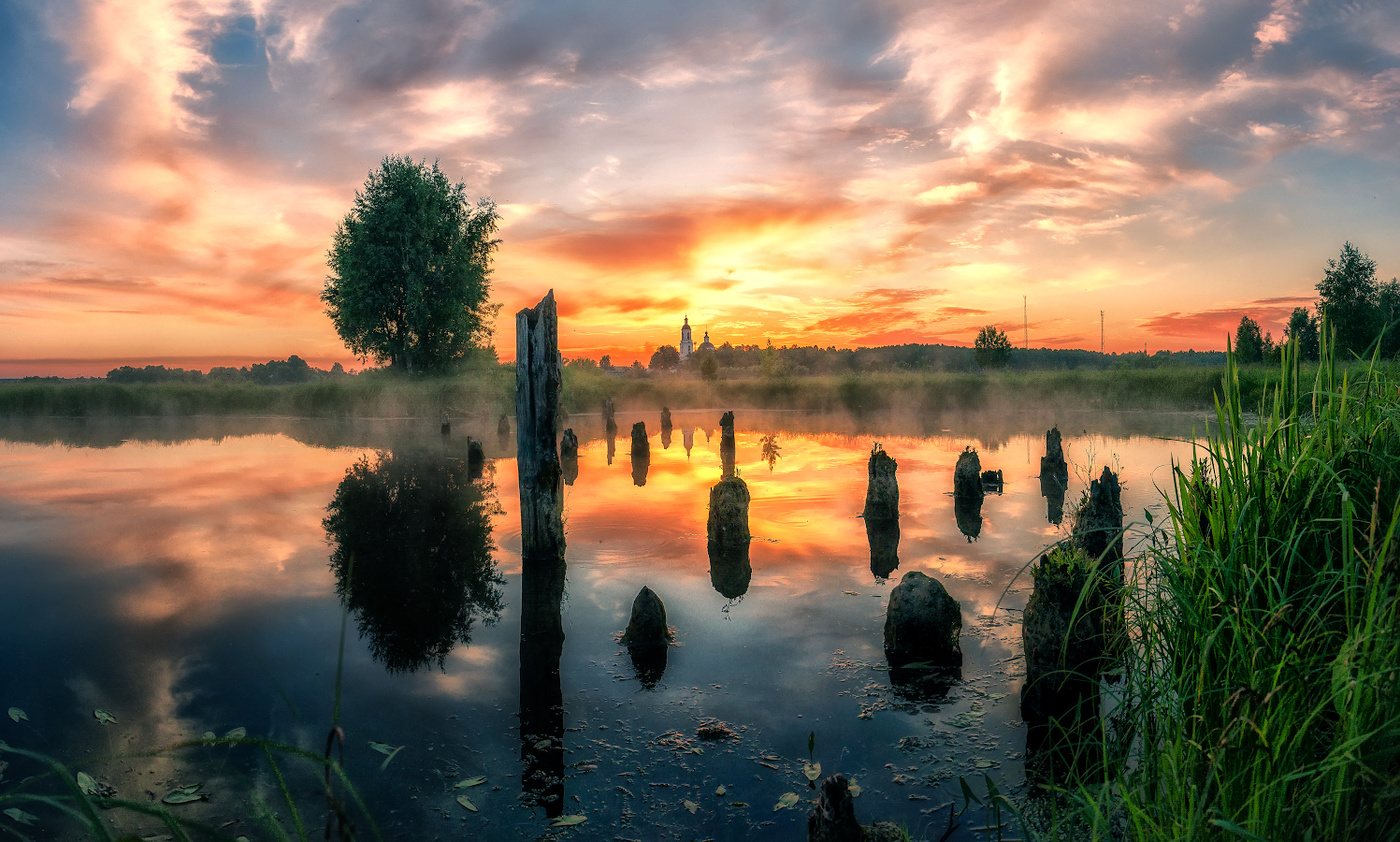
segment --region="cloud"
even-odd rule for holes
[[[1276,340],[1282,338],[1283,327],[1294,309],[1300,307],[1310,307],[1315,304],[1315,299],[1302,297],[1275,297],[1249,302],[1238,306],[1217,308],[1191,312],[1175,311],[1159,314],[1139,321],[1141,327],[1155,336],[1186,338],[1203,338],[1218,341],[1224,336],[1233,336],[1242,318],[1247,316],[1259,323],[1264,330],[1274,332]]]

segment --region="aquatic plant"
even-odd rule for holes
[[[1098,839],[1393,839],[1400,796],[1400,577],[1395,532],[1400,519],[1400,404],[1394,372],[1380,366],[1341,372],[1327,349],[1309,384],[1291,347],[1255,418],[1247,414],[1240,369],[1230,359],[1217,411],[1221,431],[1207,439],[1196,462],[1175,471],[1165,535],[1134,566],[1125,634],[1126,679],[1111,692],[1112,720],[1101,726],[1095,747],[1105,760],[1101,779],[1058,788],[1066,804],[1046,833]]]

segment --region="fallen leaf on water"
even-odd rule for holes
[[[79,788],[85,795],[94,796],[98,795],[98,785],[94,778],[84,772],[79,771],[76,775],[76,782]]]
[[[206,744],[210,744],[217,739],[217,735],[212,731],[207,731],[202,734],[201,738]]]
[[[815,781],[821,774],[821,767],[820,763],[804,763],[804,776],[810,781]]]
[[[991,768],[995,765],[992,761],[984,759],[979,759],[973,762],[976,769],[986,769]]]
[[[799,801],[799,796],[793,792],[788,792],[780,796],[777,803],[774,808],[775,812],[781,809],[794,807]]]
[[[534,748],[538,750],[543,750],[549,748],[551,744],[551,740],[547,738],[538,741],[534,744]]]
[[[15,707],[10,707],[8,710],[8,715],[14,722],[27,721],[29,716],[22,709]]]
[[[381,771],[386,768],[389,763],[404,746],[395,747],[382,742],[369,741],[368,744],[371,749],[387,756],[380,767]]]
[[[3,811],[4,814],[17,822],[28,825],[34,824],[39,818],[18,808],[11,808]]]
[[[745,808],[749,806],[747,802],[739,801],[734,801],[736,802],[731,802],[731,806],[741,808]]]
[[[688,812],[693,815],[697,813],[699,806],[697,803],[687,800],[683,800],[683,805]]]
[[[240,739],[245,738],[247,733],[246,728],[240,726],[231,730],[224,735],[224,739]]]
[[[846,590],[842,592],[847,595],[861,595],[857,592],[849,590]]]
[[[727,791],[723,785],[719,785],[715,791],[715,796],[724,796]]]
[[[465,788],[477,786],[485,783],[487,779],[486,776],[475,776],[475,777],[463,779],[456,784],[454,788]]]
[[[763,766],[770,769],[777,770],[780,768],[772,763],[764,762],[759,762],[759,765]]]
[[[456,801],[465,808],[473,812],[478,812],[478,809],[465,795],[456,797]]]
[[[848,792],[851,797],[858,797],[861,793],[861,788],[854,780],[850,780],[848,786]]]
[[[110,724],[114,724],[118,721],[112,714],[102,709],[95,709],[93,713],[98,722],[104,725]]]
[[[203,784],[193,784],[179,787],[173,790],[161,799],[164,803],[174,805],[188,803],[205,799],[207,794],[198,792]]]
[[[771,761],[775,762],[781,760],[780,756],[770,755],[761,755],[763,760]]]
[[[586,816],[580,815],[566,815],[559,817],[552,822],[552,826],[556,827],[573,826],[580,824],[586,821]]]

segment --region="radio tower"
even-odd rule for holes
[[[1101,321],[1101,342],[1100,353],[1103,354],[1104,352],[1104,311],[1102,310],[1100,311]]]

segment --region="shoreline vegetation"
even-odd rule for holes
[[[621,410],[740,408],[847,412],[857,417],[899,411],[928,416],[973,412],[1010,412],[1034,406],[1084,410],[1212,410],[1228,370],[1223,366],[970,372],[902,371],[806,375],[737,372],[711,380],[685,373],[609,374],[598,368],[564,367],[563,406],[570,415],[598,413],[609,395]],[[514,365],[483,364],[456,375],[407,377],[383,371],[327,376],[305,382],[271,385],[211,379],[141,383],[106,380],[30,380],[0,383],[0,417],[194,416],[198,415],[275,416],[310,418],[425,418],[514,415]],[[1278,366],[1260,365],[1232,368],[1242,405],[1254,406],[1281,381]],[[1299,377],[1310,378],[1318,369],[1314,363],[1302,367]]]

